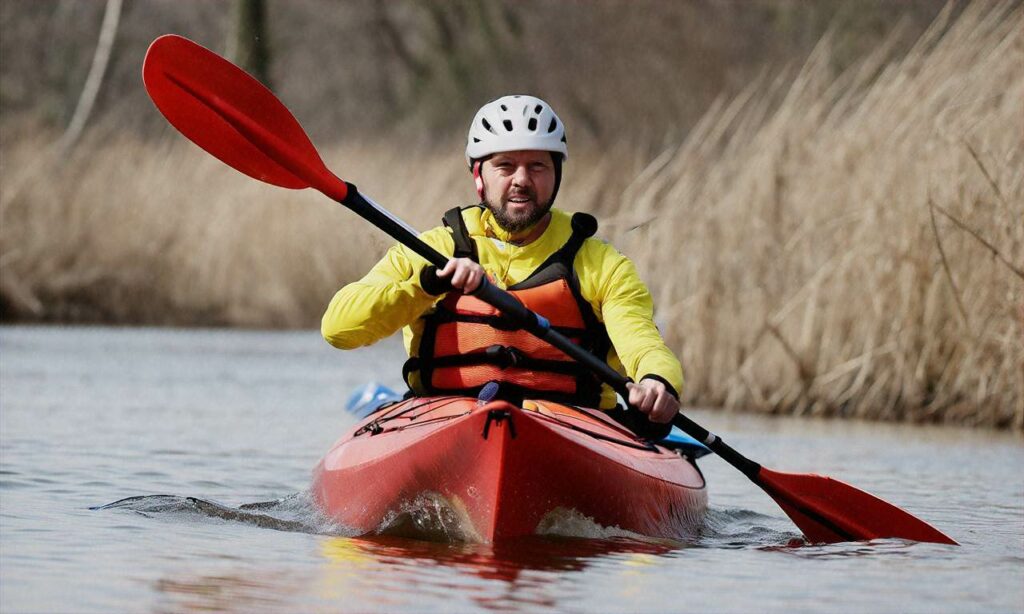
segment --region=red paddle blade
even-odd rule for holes
[[[156,106],[172,125],[193,142],[228,165],[253,178],[278,186],[294,189],[314,187],[337,200],[344,200],[348,187],[327,169],[314,146],[294,116],[265,86],[236,66],[213,52],[185,38],[175,35],[164,35],[154,41],[147,52],[143,66],[143,79],[146,89]]]
[[[958,545],[955,541],[922,520],[868,493],[840,481],[828,477],[810,474],[792,474],[773,471],[762,467],[756,481],[780,506],[812,543],[830,543],[888,538],[898,538],[916,541]]]

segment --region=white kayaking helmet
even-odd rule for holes
[[[560,155],[559,163],[568,158],[564,125],[548,104],[539,98],[527,95],[511,95],[486,103],[475,115],[468,133],[466,151],[467,164],[472,167],[474,162],[496,153],[527,150],[547,151]]]

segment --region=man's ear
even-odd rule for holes
[[[472,169],[475,186],[480,202],[484,202],[484,186],[481,174],[482,161],[476,160],[473,164],[473,169]]]

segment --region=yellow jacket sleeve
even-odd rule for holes
[[[637,381],[649,375],[660,379],[671,386],[678,395],[682,393],[684,383],[682,369],[678,360],[665,343],[653,320],[653,300],[648,289],[639,276],[633,263],[612,247],[597,240],[591,242],[600,248],[588,250],[587,260],[600,260],[602,265],[596,268],[605,272],[594,280],[597,284],[591,288],[591,302],[605,326],[619,360],[627,375]],[[587,280],[586,271],[580,273],[581,280]],[[584,286],[584,296],[588,294]]]
[[[433,305],[440,297],[428,294],[420,287],[419,276],[428,263],[403,245],[393,245],[376,265],[361,279],[345,286],[334,295],[322,319],[321,332],[327,342],[340,349],[352,349],[369,345],[388,337],[403,327],[410,324]],[[420,238],[443,254],[448,255],[454,253],[454,244],[448,231],[440,227],[422,234]]]

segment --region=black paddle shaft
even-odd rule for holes
[[[396,240],[409,248],[436,267],[442,268],[447,264],[448,259],[422,240],[406,226],[371,202],[360,193],[354,184],[345,181],[348,190],[342,204]]]
[[[625,399],[630,395],[626,385],[632,381],[611,368],[607,363],[585,350],[551,327],[547,319],[531,311],[511,294],[492,284],[485,277],[472,295],[495,307],[523,329],[557,348],[589,369]],[[406,226],[363,197],[355,185],[346,182],[348,191],[343,204],[399,242],[405,245],[439,269],[447,265],[448,259],[418,237]],[[691,436],[707,445],[710,449],[750,478],[756,480],[760,466],[733,449],[718,437],[679,412],[673,419],[673,424]]]

